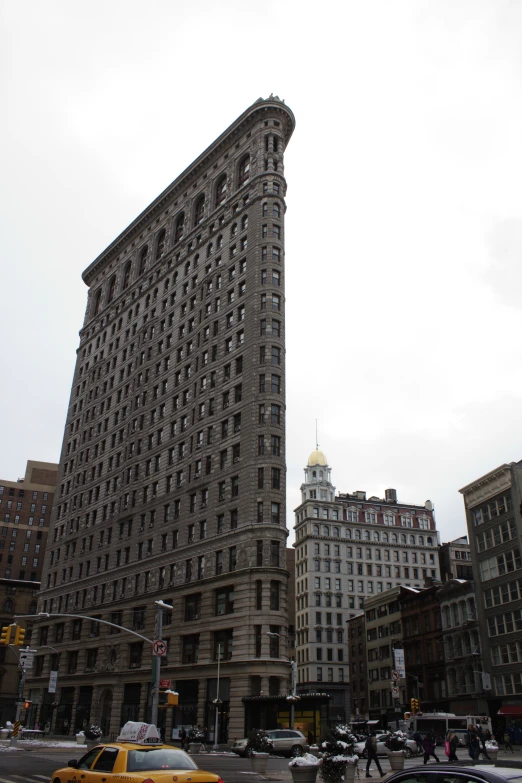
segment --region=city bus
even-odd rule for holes
[[[484,716],[463,715],[461,716],[450,713],[434,712],[436,713],[406,713],[403,728],[404,731],[419,732],[423,737],[428,733],[432,733],[438,738],[438,742],[444,741],[447,735],[448,731],[453,730],[458,737],[461,745],[467,745],[467,730],[469,725],[473,725],[477,727],[481,726],[484,733],[492,730],[490,717]]]

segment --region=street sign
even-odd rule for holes
[[[57,686],[58,672],[59,671],[51,671],[49,677],[48,692],[53,694],[56,693]]]
[[[398,681],[400,679],[400,675],[399,671],[395,670],[393,670],[392,673],[392,678],[394,681]]]
[[[167,647],[166,643],[162,640],[155,640],[153,643],[153,655],[156,657],[162,657],[166,655],[167,651]]]
[[[30,652],[21,652],[19,658],[20,665],[27,669],[27,668],[31,668],[33,664],[34,654],[31,650]]]
[[[392,695],[394,698],[398,698],[399,696],[399,687],[392,685],[391,689],[392,693]]]
[[[170,688],[171,684],[171,680],[169,679],[160,679],[159,683],[159,687],[162,688],[166,688],[164,689]]]

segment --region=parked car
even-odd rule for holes
[[[301,756],[310,749],[305,737],[300,731],[289,729],[278,729],[276,730],[267,730],[266,733],[271,740],[274,747],[271,752],[276,755],[284,755],[292,757]],[[247,747],[248,739],[245,738],[235,741],[231,747],[232,752],[240,756],[245,756],[247,752]]]
[[[445,764],[441,763],[430,766],[415,766],[393,774],[386,778],[386,783],[409,783],[413,780],[419,783],[522,783],[521,768],[511,768],[480,765],[467,767],[453,764]]]
[[[387,756],[388,750],[385,744],[389,734],[379,734],[376,736],[377,744],[377,754],[380,756]],[[412,755],[416,755],[418,751],[416,741],[409,739],[406,742],[405,752],[406,750],[406,758],[410,758]],[[365,741],[356,743],[355,748],[355,753],[362,758],[367,758],[367,752],[365,748],[366,739]]]

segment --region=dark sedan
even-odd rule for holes
[[[513,768],[496,767],[491,765],[480,765],[468,767],[440,763],[438,764],[412,767],[393,774],[386,778],[386,783],[518,783],[522,783],[522,768],[517,769]]]

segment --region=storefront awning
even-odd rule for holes
[[[380,723],[380,721],[378,720],[370,720],[366,722],[368,723],[366,724],[370,725],[374,725]]]
[[[518,705],[502,705],[498,713],[499,716],[515,716],[522,717],[522,704]]]

